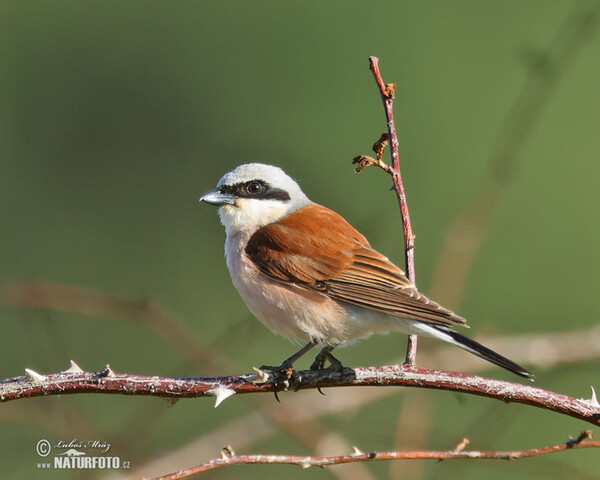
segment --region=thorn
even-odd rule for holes
[[[68,369],[60,373],[83,373],[83,370],[78,366],[80,365],[76,364],[73,360],[70,360],[70,365]]]
[[[207,394],[214,396],[216,398],[214,408],[216,408],[226,399],[236,393],[234,390],[225,387],[221,385],[217,385],[219,386],[207,391]]]
[[[273,392],[276,400],[278,403],[282,403],[281,402],[278,396],[278,392],[276,390],[275,392]]]
[[[46,376],[45,376],[25,367],[25,370],[26,374],[22,381],[23,382],[28,383],[43,382],[46,378]]]
[[[600,408],[600,404],[598,401],[595,390],[593,386],[590,386],[592,394],[590,399],[582,399],[584,398],[577,399],[591,406],[596,408]]]
[[[256,373],[253,377],[251,377],[250,381],[255,384],[262,384],[266,383],[270,380],[271,376],[270,374],[264,371],[259,369],[260,368],[253,367]]]
[[[327,395],[322,391],[320,387],[317,387],[318,392],[322,395],[325,396]]]
[[[305,463],[301,463],[300,465],[302,468],[303,469],[307,469],[311,467],[312,466],[310,462],[303,462]]]
[[[463,451],[470,442],[471,441],[467,438],[463,438],[461,442],[457,445],[453,451],[457,453]]]
[[[170,408],[174,406],[180,399],[179,398],[171,397],[158,397],[160,398],[167,403],[168,408]]]
[[[353,449],[354,451],[352,455],[358,456],[365,455],[365,453],[363,452],[355,446],[353,446]]]
[[[590,400],[590,404],[596,407],[600,407],[600,403],[598,401],[595,390],[594,390],[593,386],[590,386],[592,393]]]

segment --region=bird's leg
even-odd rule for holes
[[[325,367],[324,366],[326,359],[326,353],[330,353],[331,347],[324,347],[316,356],[313,362],[310,367],[310,370],[321,370]]]
[[[331,350],[333,350],[334,346],[326,346],[318,353],[310,367],[310,370],[323,370],[324,368],[325,361],[329,361],[332,369],[336,370],[340,373],[340,377],[342,377],[344,368],[340,361],[331,354]],[[323,395],[325,395],[321,389],[317,388],[318,391]]]
[[[310,367],[311,370],[323,370],[326,361],[330,362],[332,368],[341,372],[343,370],[343,366],[340,361],[336,358],[329,352],[335,347],[331,346],[326,346],[318,353]]]
[[[278,366],[270,366],[264,365],[259,368],[262,370],[273,372],[278,372],[288,370],[292,368],[294,363],[302,356],[316,345],[317,345],[317,342],[313,340],[307,344],[297,352],[285,360]]]

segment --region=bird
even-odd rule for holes
[[[454,327],[467,326],[464,318],[445,308],[421,293],[400,268],[371,246],[367,239],[336,212],[309,199],[297,183],[279,167],[260,163],[245,163],[225,174],[213,189],[203,194],[199,201],[218,207],[218,214],[226,232],[225,251],[226,263],[234,286],[253,315],[271,331],[296,343],[305,344],[303,348],[276,366],[260,366],[261,370],[277,371],[290,369],[299,358],[317,345],[322,347],[309,368],[318,370],[325,368],[343,368],[340,361],[330,353],[334,348],[346,346],[375,334],[395,332],[433,337],[457,346],[485,360],[525,378],[532,378],[533,374],[514,362],[479,343],[455,331]]]

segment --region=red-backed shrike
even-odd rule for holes
[[[529,371],[484,346],[454,331],[452,327],[456,325],[466,326],[466,320],[429,299],[408,280],[403,271],[371,247],[367,239],[335,212],[308,199],[297,183],[278,167],[262,164],[243,164],[222,177],[214,190],[205,193],[199,200],[219,207],[220,219],[226,230],[225,257],[233,283],[251,312],[273,332],[296,342],[309,342],[301,350],[276,367],[265,367],[274,370],[289,368],[299,357],[318,344],[324,346],[311,368],[322,368],[326,359],[338,367],[342,366],[330,353],[334,347],[351,343],[375,333],[399,332],[429,336],[454,344],[488,361],[524,377],[533,377]]]

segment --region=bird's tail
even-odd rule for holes
[[[487,361],[499,366],[520,376],[531,379],[535,378],[533,374],[514,362],[479,343],[448,328],[443,326],[427,324],[422,324],[423,333],[440,339],[453,344]]]

